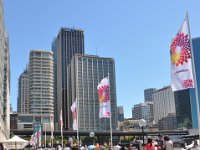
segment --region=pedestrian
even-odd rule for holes
[[[151,138],[148,138],[147,143],[144,147],[144,150],[155,150],[155,145],[153,143]]]
[[[173,143],[170,139],[169,136],[164,136],[164,149],[167,150],[174,150]]]
[[[158,134],[160,135],[158,135],[157,145],[157,149],[159,150],[163,150],[164,148],[163,149],[164,145],[163,147],[164,143],[163,135]]]

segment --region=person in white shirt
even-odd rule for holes
[[[164,136],[164,146],[165,150],[174,150],[173,143],[170,139],[169,136]]]

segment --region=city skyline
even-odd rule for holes
[[[113,0],[109,1],[93,2],[86,1],[82,2],[67,2],[63,0],[56,2],[33,0],[28,1],[23,0],[17,1],[6,0],[4,4],[5,25],[8,32],[9,38],[11,61],[11,103],[14,110],[16,110],[18,88],[18,79],[20,75],[26,67],[28,60],[29,53],[31,49],[46,49],[51,50],[51,44],[54,37],[56,37],[61,27],[82,28],[85,34],[85,54],[96,54],[102,57],[111,57],[115,59],[116,73],[117,105],[124,107],[125,118],[131,117],[131,108],[136,104],[144,101],[144,90],[148,88],[161,88],[170,84],[170,61],[169,48],[171,40],[184,20],[186,11],[188,11],[190,19],[191,33],[192,37],[196,37],[200,36],[200,32],[199,28],[200,22],[198,15],[200,11],[198,7],[200,2],[195,3],[178,1],[174,2],[161,2],[157,0],[152,2],[137,2],[127,0],[126,2],[117,2]]]

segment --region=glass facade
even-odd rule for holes
[[[57,37],[54,41],[52,46],[55,54],[54,57],[54,64],[56,65],[54,68],[55,75],[54,84],[56,87],[54,92],[55,96],[55,104],[57,107],[55,110],[55,125],[56,127],[60,127],[59,122],[60,111],[62,108],[62,112],[64,127],[62,127],[68,131],[71,127],[71,121],[72,119],[70,107],[72,104],[72,99],[71,95],[72,90],[71,79],[71,65],[70,67],[72,57],[76,54],[84,54],[84,34],[83,30],[79,29],[63,28],[61,28],[59,33]]]
[[[177,126],[177,128],[184,128],[191,129],[192,127],[192,122],[191,107],[188,106],[192,105],[190,103],[190,96],[189,89],[185,89],[187,90],[183,90],[174,92],[175,105],[176,109]]]
[[[192,39],[193,49],[194,63],[196,74],[196,80],[198,81],[196,81],[198,89],[198,96],[200,100],[200,79],[199,81],[200,77],[200,60],[199,62],[200,58],[200,37]],[[192,118],[193,128],[198,128],[197,109],[196,105],[197,107],[196,100],[195,91],[194,89],[190,89],[191,101]],[[199,105],[199,109],[200,107],[200,102],[198,99]]]
[[[154,88],[149,88],[144,90],[144,94],[145,102],[149,101],[153,101],[153,93],[157,90]]]

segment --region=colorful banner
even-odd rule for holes
[[[171,80],[172,78],[171,84],[172,90],[175,91],[191,88],[194,88],[194,84],[192,68],[191,55],[190,37],[189,34],[188,20],[186,19],[185,19],[180,29],[176,35],[173,39],[170,47],[171,63]]]
[[[74,101],[71,107],[72,114],[73,118],[73,130],[77,130],[77,101],[78,100]]]
[[[99,113],[99,118],[110,118],[111,114],[110,107],[110,91],[109,87],[110,89],[109,80],[107,76],[106,78],[102,79],[100,83],[99,83],[97,87],[99,99],[99,106],[100,104]]]

